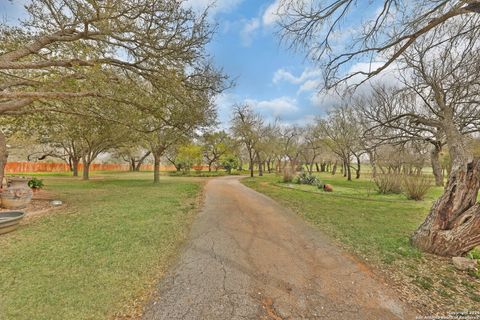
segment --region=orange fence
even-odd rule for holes
[[[70,171],[69,166],[65,163],[55,163],[33,162],[8,162],[6,166],[6,173],[18,173],[41,172],[66,172]],[[93,164],[90,167],[90,171],[129,171],[129,164]],[[161,171],[176,171],[175,167],[172,165],[163,165],[159,167]],[[141,171],[153,171],[153,164],[145,164],[141,166]],[[194,166],[191,170],[208,170],[208,166]],[[83,165],[79,163],[79,171],[82,171]]]
[[[66,172],[70,171],[69,166],[65,163],[53,163],[31,162],[8,162],[6,166],[6,173],[17,173],[40,172]],[[90,167],[90,171],[129,171],[129,164],[92,164]],[[153,165],[149,164],[145,164],[141,166],[141,171],[153,171]],[[172,166],[161,166],[160,170],[165,171],[174,171],[176,167]],[[83,165],[79,163],[79,171],[83,170]]]

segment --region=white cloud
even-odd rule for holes
[[[386,85],[401,85],[401,82],[399,80],[399,64],[395,62],[390,65],[378,75],[365,82],[360,86],[358,87],[357,91],[364,92],[370,91],[373,85],[383,84]],[[353,65],[349,68],[348,74],[352,74],[358,72],[371,72],[376,70],[384,65],[384,62],[376,61],[378,62],[360,62]],[[357,74],[348,80],[346,84],[352,85],[359,84],[365,79],[365,75]]]
[[[276,0],[268,6],[264,12],[262,18],[263,24],[266,26],[270,26],[275,24],[279,19],[279,13],[281,0]]]
[[[281,68],[276,71],[274,75],[272,80],[274,84],[278,84],[280,82],[284,81],[288,82],[292,84],[302,84],[306,81],[321,77],[321,70],[312,68],[306,68],[300,76],[296,76],[291,73],[285,69]]]
[[[253,18],[253,19],[246,21],[246,22],[240,34],[242,40],[242,44],[245,46],[250,46],[252,42],[254,34],[254,33],[260,26],[260,22],[258,18]]]
[[[373,86],[381,84],[383,85],[396,86],[402,86],[399,76],[398,65],[395,63],[386,68],[382,73],[358,86],[353,93],[353,95],[367,95],[371,93]],[[343,102],[344,103],[349,93],[345,96],[341,95],[343,91],[341,87],[336,91],[334,90],[317,92],[313,93],[310,98],[312,105],[326,109],[333,107]],[[374,62],[370,63],[366,62],[360,62],[351,66],[348,71],[348,74],[352,74],[356,72],[370,72],[375,70],[382,66],[384,62]],[[365,75],[358,74],[354,76],[347,81],[342,87],[344,87],[358,84],[365,79]]]
[[[323,82],[319,79],[311,79],[313,80],[308,80],[303,83],[298,91],[298,93],[315,91],[318,90],[322,83]]]
[[[231,118],[233,114],[233,106],[239,101],[239,97],[233,93],[225,92],[216,96],[214,103],[217,109],[218,115],[218,119],[220,122],[220,129],[228,129]]]
[[[297,100],[293,98],[286,96],[281,97],[270,100],[266,100],[260,101],[252,99],[246,99],[245,102],[253,106],[255,109],[269,113],[275,117],[280,117],[299,111],[299,108],[297,104]]]
[[[333,92],[316,92],[311,95],[310,100],[313,106],[326,110],[327,110],[339,104],[343,101],[343,97],[339,94],[337,92],[331,91]]]
[[[209,7],[210,7],[209,11],[211,16],[215,16],[217,13],[224,12],[228,12],[230,11],[240,4],[244,0],[187,0],[184,3],[185,6],[190,7],[197,11],[202,11]]]

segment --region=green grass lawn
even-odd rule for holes
[[[373,182],[368,179],[349,181],[339,175],[326,174],[317,174],[323,182],[333,185],[334,192],[326,193],[313,186],[282,183],[280,176],[271,175],[243,179],[244,184],[271,197],[296,212],[305,219],[332,237],[341,245],[372,265],[384,270],[387,277],[397,280],[400,286],[404,284],[417,294],[417,299],[429,299],[431,311],[450,310],[478,307],[480,300],[480,281],[476,277],[453,270],[448,259],[423,254],[410,245],[409,237],[424,219],[434,201],[442,193],[442,188],[432,188],[424,201],[407,200],[404,195],[382,195],[377,193]]]
[[[181,243],[185,238],[194,214],[198,195],[201,189],[200,183],[185,179],[163,177],[160,185],[152,185],[152,173],[121,173],[104,175],[96,172],[94,180],[85,182],[78,179],[50,176],[45,176],[44,181],[49,191],[53,192],[68,205],[52,213],[25,223],[17,231],[0,237],[0,319],[104,319],[135,312],[133,306],[151,293],[152,287],[175,256]]]

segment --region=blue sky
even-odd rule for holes
[[[238,0],[223,1],[217,0],[217,5],[212,11],[212,18],[218,25],[218,31],[213,41],[209,46],[209,50],[214,59],[215,63],[236,81],[236,86],[218,98],[219,116],[223,124],[230,120],[232,104],[246,102],[252,105],[254,109],[268,119],[279,117],[282,121],[292,123],[303,123],[325,112],[322,101],[318,101],[316,93],[321,75],[319,71],[306,61],[303,55],[294,53],[281,45],[277,35],[275,10],[278,1]],[[209,0],[189,0],[193,5],[200,7]]]
[[[279,39],[276,34],[276,17],[274,13],[278,0],[217,0],[215,7],[211,9],[211,20],[218,24],[218,31],[208,49],[213,58],[216,65],[222,68],[236,82],[236,86],[218,97],[217,102],[221,122],[223,127],[227,126],[232,114],[232,104],[248,102],[258,112],[268,119],[279,117],[282,121],[290,123],[303,123],[325,112],[325,102],[316,95],[321,74],[319,70],[315,68],[307,62],[302,54],[296,54],[288,50],[279,43]],[[0,18],[10,23],[22,16],[22,4],[25,0],[0,0]],[[188,0],[189,4],[198,9],[205,7],[212,0]]]

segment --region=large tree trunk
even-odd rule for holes
[[[376,155],[376,151],[371,149],[367,151],[368,153],[369,158],[372,169],[372,178],[376,178],[377,174],[377,166]]]
[[[5,135],[0,130],[0,188],[3,187],[3,181],[5,174],[5,168],[7,163],[8,155],[6,139]]]
[[[82,179],[85,180],[89,180],[89,173],[90,165],[90,161],[88,161],[86,157],[84,157],[82,158],[83,168],[83,172]]]
[[[156,154],[154,154],[154,183],[157,184],[160,182],[160,156]]]
[[[80,160],[81,159],[72,157],[71,160],[71,164],[73,175],[74,177],[78,177],[78,168]]]
[[[351,167],[351,165],[350,160],[347,160],[346,164],[347,180],[350,181],[352,180]]]
[[[332,168],[332,175],[334,176],[336,174],[337,166],[337,162],[336,160]]]
[[[424,251],[444,256],[458,256],[464,254],[476,246],[480,244],[480,205],[477,201],[477,197],[480,186],[480,160],[477,159],[452,172],[448,180],[444,193],[434,204],[426,220],[412,236],[412,241],[414,245]]]
[[[359,179],[361,175],[361,162],[360,157],[357,157],[356,155],[357,164],[356,175],[356,179]]]
[[[320,171],[322,172],[326,172],[326,168],[327,164],[326,162],[322,162],[321,164]]]
[[[434,204],[424,222],[412,236],[412,243],[419,248],[424,251],[444,256],[456,256],[464,254],[476,246],[480,244],[480,205],[477,201],[478,192],[480,188],[480,159],[474,159],[468,150],[464,138],[457,128],[453,119],[453,111],[443,104],[444,115],[443,130],[444,130],[450,155],[452,159],[452,170],[443,194]],[[437,98],[437,103],[441,104],[442,100]]]
[[[440,161],[440,155],[442,148],[440,144],[436,144],[432,150],[431,153],[431,162],[434,178],[435,176],[435,185],[438,186],[444,186],[444,180],[442,167]]]
[[[129,171],[133,172],[134,170],[135,172],[136,165],[136,161],[135,157],[130,157],[130,166]]]
[[[254,166],[253,151],[251,150],[249,150],[249,163],[250,177],[253,177],[254,175]]]

